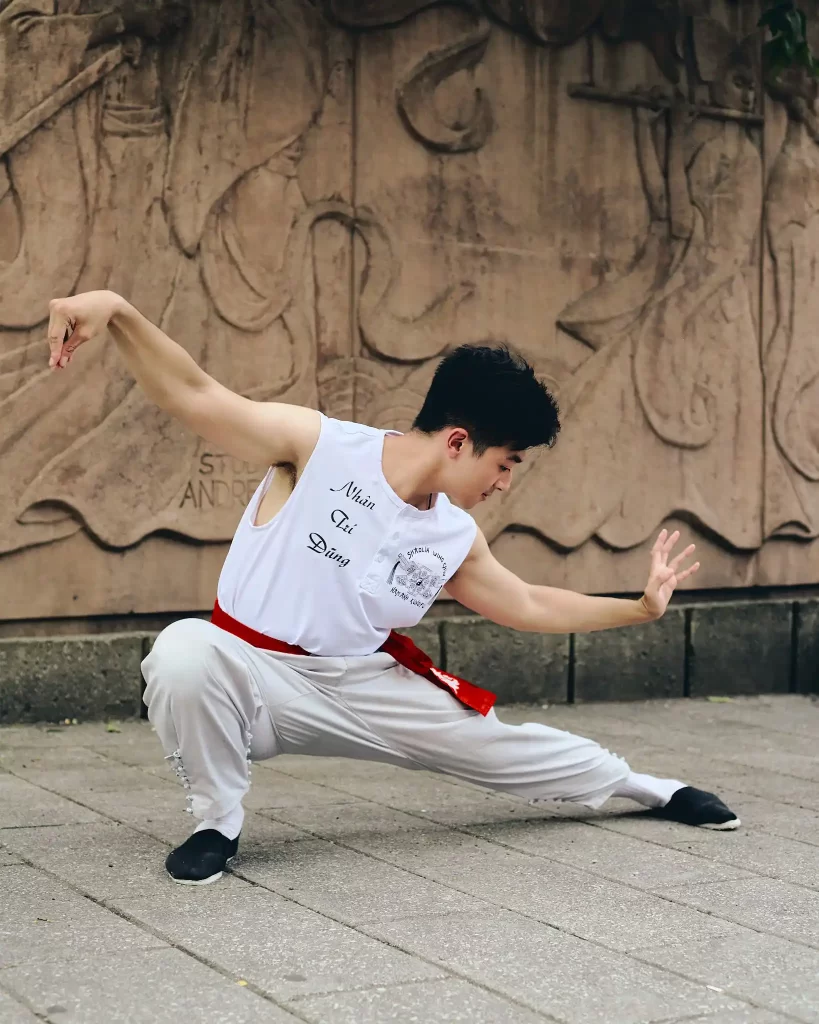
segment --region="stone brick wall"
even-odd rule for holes
[[[661,621],[649,625],[587,634],[552,636],[517,633],[472,616],[430,619],[407,632],[442,667],[497,692],[500,703],[557,703],[608,700],[635,700],[768,693],[819,693],[819,597],[793,600],[729,602],[672,607]],[[21,722],[125,718],[144,714],[140,665],[156,634],[145,630],[91,635],[0,639],[0,725]]]
[[[231,533],[265,466],[252,466],[184,431],[135,388],[107,338],[85,345],[64,374],[46,372],[48,299],[97,287],[118,290],[176,339],[216,379],[249,398],[310,404],[331,415],[404,430],[410,424],[441,354],[463,341],[506,340],[522,351],[559,394],[564,425],[556,448],[525,462],[508,497],[483,504],[477,516],[498,558],[527,579],[591,593],[635,592],[645,584],[650,544],[664,525],[699,544],[698,589],[808,586],[819,583],[819,446],[814,268],[819,241],[819,121],[797,77],[769,96],[759,74],[758,2],[487,0],[435,5],[426,0],[237,0],[216,5],[156,3],[57,3],[0,7],[0,621],[172,613],[208,606]],[[551,646],[516,648],[525,659],[539,651],[556,673],[571,670],[579,692],[600,692],[601,640],[577,640],[572,657]],[[665,679],[699,688],[702,671],[730,674],[697,648],[708,629],[694,619],[682,670],[679,633],[666,623]]]

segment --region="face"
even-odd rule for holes
[[[281,174],[286,177],[294,177],[298,171],[299,165],[304,153],[305,146],[303,137],[299,137],[277,153],[267,161],[267,167],[275,173]]]
[[[497,492],[506,492],[511,486],[515,468],[524,461],[525,454],[505,447],[491,447],[479,456],[475,456],[472,444],[465,431],[452,431],[448,439],[447,447],[450,481],[445,492],[462,507],[468,509],[475,507]]]
[[[751,112],[755,109],[756,99],[756,86],[753,74],[749,68],[742,66],[728,68],[723,78],[712,85],[712,100],[715,105],[730,109]]]

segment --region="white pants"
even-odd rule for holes
[[[188,811],[201,820],[219,818],[238,806],[249,789],[249,762],[287,753],[356,758],[445,773],[481,786],[530,800],[562,800],[599,808],[630,773],[627,763],[592,741],[540,724],[506,725],[492,711],[485,717],[463,706],[450,694],[381,653],[355,658],[299,656],[262,651],[207,621],[187,618],[164,629],[142,666],[147,685],[145,696],[149,717],[169,758],[188,790]]]

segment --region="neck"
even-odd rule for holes
[[[438,475],[438,456],[431,439],[419,433],[411,432],[404,435],[386,435],[384,444],[382,468],[387,481],[396,494],[406,503],[426,511],[434,501],[434,497],[440,490]]]

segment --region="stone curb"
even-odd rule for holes
[[[795,692],[819,694],[819,597],[795,601],[752,601],[673,607],[660,622],[638,627],[567,636],[519,633],[472,616],[431,619],[406,632],[442,667],[497,692],[499,703],[552,703]],[[0,725],[22,722],[124,718],[145,713],[140,663],[154,641],[155,633],[130,632],[80,636],[0,640]]]

